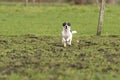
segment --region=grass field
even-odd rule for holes
[[[65,21],[67,21],[71,23],[72,25],[72,29],[78,31],[78,36],[83,35],[95,35],[96,33],[97,26],[98,22],[99,11],[99,7],[95,5],[91,6],[92,5],[80,6],[70,5],[66,4],[60,5],[61,4],[42,6],[32,6],[26,7],[19,5],[10,6],[5,6],[1,4],[0,7],[0,34],[7,35],[31,34],[42,35],[61,35],[62,23]],[[120,22],[120,16],[119,18],[120,12],[120,6],[118,5],[107,5],[106,7],[105,14],[105,18],[104,23],[103,30],[102,34],[106,35],[113,34],[120,34],[119,25],[120,25],[119,20]]]
[[[108,5],[106,6],[104,23],[103,27],[102,36],[95,36],[96,32],[99,12],[99,7],[96,5],[86,5],[78,6],[66,4],[43,4],[35,6],[29,6],[25,7],[21,4],[16,4],[0,3],[0,80],[120,80],[120,26],[119,28],[120,22],[120,5]],[[67,21],[71,22],[73,30],[77,30],[78,33],[73,36],[72,46],[67,46],[65,49],[61,43],[61,38],[62,22]]]

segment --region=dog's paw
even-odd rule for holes
[[[72,45],[67,45],[70,47]]]
[[[71,39],[67,39],[66,42],[69,42],[70,40]]]

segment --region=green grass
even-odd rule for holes
[[[13,5],[15,6],[5,5],[5,6],[1,4],[0,7],[0,34],[5,35],[16,35],[27,34],[46,35],[61,35],[62,25],[63,22],[67,21],[71,23],[72,25],[72,30],[77,30],[78,32],[77,36],[78,35],[95,35],[96,33],[97,26],[98,22],[99,10],[99,6],[95,5],[86,5],[78,6],[65,4],[61,5],[60,4],[52,5],[47,5],[31,6],[25,7],[22,5]],[[104,35],[115,34],[120,34],[119,28],[120,22],[119,24],[120,18],[119,19],[120,10],[120,6],[118,5],[107,5],[105,11],[105,16],[102,34]]]
[[[104,36],[92,36],[96,34],[96,32],[99,13],[99,7],[96,5],[84,5],[78,6],[66,4],[41,4],[34,7],[31,3],[26,8],[23,4],[19,3],[20,4],[12,3],[14,4],[6,3],[0,3],[0,80],[120,80],[120,29],[119,25],[120,17],[119,19],[120,11],[120,5],[107,5],[105,11],[105,15],[103,28],[102,35]],[[78,33],[73,36],[72,46],[67,46],[65,49],[61,43],[61,37],[62,23],[65,21],[69,21],[72,25],[72,30],[77,30]]]

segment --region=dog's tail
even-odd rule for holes
[[[73,34],[77,33],[77,31],[72,31],[72,35]]]

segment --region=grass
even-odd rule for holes
[[[1,4],[0,7],[0,12],[1,10],[0,17],[0,34],[5,35],[16,35],[27,34],[46,35],[53,35],[57,34],[61,35],[61,30],[62,26],[61,24],[66,21],[70,22],[72,25],[72,29],[78,31],[78,34],[76,35],[94,35],[96,34],[97,24],[98,24],[99,8],[97,5],[85,5],[79,6],[64,4],[60,6],[60,4],[58,5],[42,6],[44,5],[38,6],[31,6],[25,7],[20,5],[12,6],[5,6]],[[104,23],[103,28],[102,34],[104,35],[115,34],[120,34],[119,27],[120,23],[117,21],[120,21],[120,18],[118,17],[120,13],[120,6],[118,5],[107,5],[106,7]]]
[[[120,35],[119,25],[120,17],[119,19],[120,9],[120,5],[107,5],[106,7],[105,16],[102,34],[103,36],[95,36],[97,27],[96,29],[98,19],[99,11],[99,7],[96,5],[83,5],[79,6],[64,4],[52,4],[48,5],[48,4],[33,6],[32,5],[25,7],[22,3],[18,4],[0,3],[0,60],[0,80],[120,80],[120,75],[119,77],[120,71]],[[67,46],[65,49],[61,43],[61,38],[62,22],[67,21],[71,22],[73,30],[77,30],[78,33],[73,36],[73,41],[71,47]]]

